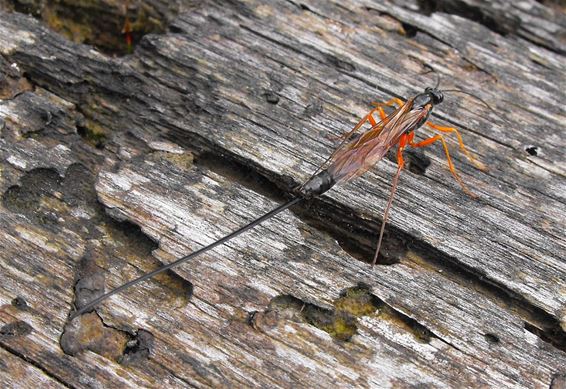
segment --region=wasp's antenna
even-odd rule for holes
[[[495,115],[500,116],[488,103],[479,97],[471,93],[457,89],[444,89],[446,90],[442,90],[442,92],[452,92],[465,94],[470,96],[473,97],[479,101],[485,106],[492,111]]]
[[[435,69],[431,68],[432,70],[436,75],[437,79],[436,84],[434,88],[434,89],[438,89],[440,85],[440,74],[433,70]]]
[[[423,65],[430,70],[427,71],[422,73],[418,73],[421,75],[425,75],[432,72],[433,73],[436,75],[436,83],[434,89],[438,89],[438,88],[440,85],[440,79],[441,81],[440,75],[433,67],[427,64]]]

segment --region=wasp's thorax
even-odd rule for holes
[[[412,103],[411,110],[421,112],[422,114],[419,119],[413,127],[407,129],[407,132],[413,131],[424,125],[428,118],[433,107],[443,101],[443,93],[438,89],[428,87],[430,88],[426,88],[424,92],[419,94],[413,98]]]

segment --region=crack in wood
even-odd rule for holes
[[[165,15],[150,2],[146,1],[129,1],[122,4],[116,4],[112,2],[68,2],[32,0],[33,1],[7,0],[15,11],[30,15],[41,21],[48,27],[70,41],[92,45],[105,54],[110,56],[130,54],[132,49],[146,34],[160,34],[166,31],[168,21],[176,16],[177,11],[174,1]]]
[[[510,290],[503,284],[497,282],[423,242],[416,236],[408,235],[401,231],[388,226],[386,230],[387,236],[384,246],[385,255],[380,264],[388,265],[406,261],[408,249],[413,250],[426,263],[425,267],[432,266],[446,277],[463,285],[473,284],[473,288],[508,310],[523,317],[526,322],[532,322],[541,328],[532,332],[560,350],[564,350],[566,334],[561,328],[558,319],[530,303],[525,298]],[[356,259],[369,262],[374,251],[375,240],[371,246],[370,243],[378,228],[377,224],[361,218],[350,210],[324,197],[311,200],[308,204],[295,206],[295,214],[306,223],[338,240],[342,248]],[[198,149],[207,156],[203,163],[214,170],[214,166],[223,166],[216,171],[227,176],[244,186],[254,191],[258,190],[257,183],[261,183],[261,194],[278,201],[286,197],[285,193],[298,185],[294,184],[281,187],[281,183],[286,181],[272,175],[266,176],[249,161],[245,161],[213,144],[206,139],[193,134],[190,141],[183,141],[195,148],[198,143]],[[347,229],[339,228],[340,225],[347,225]],[[179,142],[178,138],[173,138],[174,141]]]
[[[262,331],[275,327],[279,322],[288,320],[302,322],[312,325],[326,332],[336,340],[348,342],[357,333],[360,326],[358,319],[366,316],[387,322],[391,325],[412,334],[417,341],[423,343],[429,343],[432,338],[439,338],[434,333],[414,319],[409,317],[385,302],[370,292],[369,286],[361,284],[342,291],[337,299],[333,301],[334,308],[330,309],[300,299],[291,295],[280,295],[272,298],[265,310],[261,312],[256,311],[250,312],[246,320],[253,328]]]
[[[47,367],[28,357],[23,353],[10,346],[4,342],[0,342],[0,348],[20,359],[25,362],[33,366],[45,374],[46,376],[60,384],[64,387],[72,389],[76,388],[75,386],[70,384],[57,375],[50,371]]]
[[[464,1],[458,0],[447,1],[445,0],[418,0],[417,3],[421,12],[428,16],[435,12],[441,12],[456,15],[478,23],[495,32],[504,36],[517,33],[520,23],[520,19],[503,13],[501,11],[469,4]]]
[[[234,2],[227,13],[221,7],[211,6],[206,11],[179,15],[177,34],[148,38],[129,60],[114,61],[91,53],[90,48],[74,46],[37,27],[29,18],[8,15],[0,20],[0,30],[14,32],[14,42],[5,42],[0,38],[0,47],[9,54],[5,60],[16,63],[40,86],[34,93],[22,94],[9,104],[0,104],[8,112],[1,134],[9,136],[0,140],[12,154],[6,166],[10,186],[32,168],[19,169],[17,163],[31,164],[43,150],[40,147],[34,156],[24,154],[17,148],[37,144],[68,145],[69,139],[55,133],[59,123],[63,123],[67,137],[72,124],[60,122],[56,110],[22,110],[23,105],[44,107],[45,101],[36,101],[30,98],[39,92],[50,99],[60,96],[77,105],[76,109],[93,123],[86,123],[90,129],[109,128],[108,147],[99,151],[79,139],[72,153],[74,158],[86,149],[89,153],[97,153],[97,164],[92,156],[88,166],[101,166],[102,171],[115,173],[118,178],[121,167],[158,164],[161,157],[150,157],[154,153],[147,145],[159,130],[196,149],[196,166],[206,172],[198,188],[190,180],[175,180],[175,186],[167,187],[168,181],[156,178],[168,169],[155,169],[153,179],[166,188],[149,194],[164,195],[189,188],[197,196],[218,194],[218,197],[198,204],[211,204],[221,209],[226,204],[238,205],[235,196],[226,201],[217,193],[222,190],[238,196],[238,189],[231,192],[227,186],[231,182],[240,184],[260,195],[280,201],[293,194],[293,189],[314,161],[327,151],[329,144],[318,145],[306,151],[302,144],[313,144],[322,132],[317,133],[316,127],[332,126],[335,129],[347,123],[336,118],[352,115],[350,112],[360,110],[372,87],[378,94],[408,93],[406,85],[413,85],[408,75],[417,70],[415,64],[404,62],[403,57],[415,52],[417,56],[447,66],[446,72],[465,86],[468,73],[457,74],[462,69],[459,59],[442,62],[437,52],[429,52],[440,47],[435,38],[408,40],[398,35],[395,23],[391,23],[391,31],[365,23],[355,26],[363,17],[358,4],[306,1],[303,8],[314,12],[293,11],[288,14],[288,6],[274,12],[271,4],[240,10],[240,3]],[[293,240],[282,239],[290,249],[273,250],[287,260],[289,254],[288,267],[318,269],[322,279],[295,280],[291,269],[265,271],[264,284],[221,287],[224,294],[221,303],[215,299],[216,289],[199,280],[198,293],[203,293],[210,305],[192,315],[192,305],[183,308],[182,313],[168,307],[167,314],[146,318],[140,316],[135,320],[150,320],[147,328],[165,331],[171,320],[187,326],[190,331],[175,327],[174,335],[159,331],[159,338],[168,348],[178,342],[190,350],[194,366],[183,362],[191,373],[180,370],[172,375],[184,381],[184,385],[206,382],[198,376],[207,374],[216,376],[212,383],[244,383],[243,376],[258,378],[258,382],[276,384],[306,377],[297,371],[298,365],[288,365],[294,358],[280,355],[271,363],[283,372],[288,366],[294,367],[296,375],[272,374],[271,367],[259,366],[248,360],[269,357],[270,348],[263,353],[253,350],[254,344],[247,342],[255,334],[230,332],[224,326],[208,332],[208,325],[225,319],[225,312],[257,302],[253,295],[272,296],[273,291],[279,288],[279,293],[297,293],[304,301],[313,294],[319,301],[334,301],[335,296],[325,291],[330,281],[342,282],[347,279],[350,285],[361,277],[367,277],[375,288],[374,293],[403,312],[415,312],[415,317],[437,332],[450,343],[454,343],[469,356],[453,352],[450,347],[434,350],[445,352],[426,354],[441,342],[434,343],[403,357],[408,364],[396,364],[404,378],[399,386],[406,382],[409,371],[404,366],[429,369],[432,385],[449,382],[457,374],[478,369],[466,378],[482,377],[475,381],[478,386],[492,384],[528,386],[532,382],[549,382],[554,370],[563,366],[561,349],[565,331],[559,330],[560,299],[551,283],[544,283],[561,269],[554,259],[563,239],[557,234],[560,224],[553,213],[553,207],[540,207],[541,213],[534,220],[531,210],[524,221],[520,210],[511,204],[517,197],[534,205],[539,196],[542,201],[548,201],[558,177],[559,170],[543,178],[543,172],[526,172],[538,162],[532,160],[532,166],[516,166],[527,160],[523,147],[537,134],[537,119],[555,129],[560,118],[555,103],[544,99],[544,94],[554,92],[553,83],[556,80],[555,68],[561,59],[544,52],[543,59],[550,61],[548,69],[555,69],[542,74],[537,65],[527,79],[515,71],[529,68],[528,58],[516,57],[517,67],[508,65],[518,48],[531,50],[533,47],[520,42],[525,47],[508,45],[508,42],[482,28],[481,35],[491,40],[483,46],[476,35],[470,45],[459,44],[458,38],[435,29],[437,26],[423,26],[429,18],[402,13],[403,17],[396,20],[429,29],[454,44],[471,50],[484,49],[487,57],[478,58],[477,65],[494,72],[494,63],[503,67],[496,74],[503,77],[488,95],[502,103],[511,100],[520,101],[516,89],[527,88],[535,97],[530,112],[512,103],[502,111],[513,116],[517,123],[527,123],[521,131],[503,132],[498,124],[491,128],[495,132],[482,135],[473,148],[479,148],[480,155],[499,164],[485,177],[491,188],[500,188],[501,195],[496,190],[484,190],[493,197],[479,204],[448,209],[454,216],[447,220],[447,229],[437,228],[427,217],[429,210],[436,214],[435,209],[447,199],[445,196],[430,196],[433,190],[424,187],[435,183],[445,184],[436,167],[428,169],[425,180],[415,180],[410,174],[406,178],[410,184],[400,202],[402,212],[411,212],[410,216],[423,224],[414,228],[398,222],[403,227],[388,229],[389,241],[399,239],[399,250],[387,246],[388,257],[401,262],[393,266],[379,266],[379,274],[366,274],[366,268],[354,261],[345,264],[333,253],[322,250],[307,239],[310,232],[324,239],[324,235],[333,249],[337,248],[335,240],[340,240],[343,250],[354,257],[353,248],[348,249],[343,242],[350,242],[363,252],[357,256],[362,259],[371,252],[374,232],[379,222],[368,222],[353,200],[342,195],[342,189],[331,194],[341,201],[324,198],[294,211],[300,226],[306,225],[301,237],[307,240],[309,247],[293,247]],[[222,259],[222,252],[210,267],[218,265],[215,271],[199,273],[213,276],[223,271],[237,273],[250,257],[253,266],[246,270],[261,277],[261,265],[272,269],[282,265],[262,256],[272,253],[263,246],[259,254],[251,254],[252,246],[240,249],[226,248],[236,256]],[[488,227],[500,237],[478,237],[486,243],[486,250],[502,247],[502,249],[519,258],[516,274],[505,266],[505,253],[498,252],[500,271],[487,262],[484,252],[475,251],[483,248],[471,242],[474,232],[488,234]],[[336,383],[343,383],[359,372],[362,379],[377,377],[380,366],[371,363],[358,363],[338,380],[337,375],[351,360],[345,358],[346,364],[326,362]],[[511,225],[532,228],[530,231],[540,236],[525,238],[504,230],[505,227],[477,218],[473,211],[489,208],[489,216],[508,218],[518,222]],[[145,263],[153,261],[148,256],[134,259],[131,267],[122,258],[106,267],[119,269],[105,274],[116,285],[122,276],[115,273],[146,272]],[[36,238],[43,235],[57,242],[57,217],[68,217],[66,213],[54,212],[46,224],[28,227],[27,238]],[[363,190],[382,192],[386,176],[377,171],[378,178],[373,184],[363,180],[356,182],[351,189],[360,203],[370,208],[374,200],[363,198]],[[307,348],[301,349],[302,339],[296,337],[283,340],[302,357],[318,366],[308,376],[320,382],[327,376],[318,374],[322,365],[307,350],[321,345],[307,344]],[[37,250],[35,243],[26,246],[26,236],[6,231],[5,236],[22,245],[26,255],[32,257]],[[536,138],[544,142],[545,153],[550,159],[557,156],[557,146],[548,140],[552,135],[550,129]],[[63,204],[85,205],[79,197],[55,185]],[[238,214],[230,213],[219,218],[220,222],[234,223],[246,220],[253,215],[241,209]],[[455,236],[456,245],[443,244],[442,238],[419,235],[431,231],[444,231]],[[273,243],[273,238],[286,238],[280,224],[263,229],[267,241]],[[414,300],[432,301],[446,308],[451,316],[445,318],[454,322],[445,326],[442,315],[434,303],[429,310]],[[112,321],[114,316],[129,310],[121,300],[111,315],[101,310],[106,321],[118,329],[122,326]],[[223,362],[225,357],[236,351],[221,352],[222,346],[240,346],[245,350],[237,350],[241,363]],[[60,286],[62,277],[51,284],[36,279],[36,283],[56,293],[72,284],[72,279]],[[451,355],[442,361],[452,363],[446,371],[436,371],[435,363],[419,362],[418,358],[433,358],[436,362],[445,355]],[[460,108],[464,116],[460,122],[483,122],[490,117],[485,115],[474,115],[470,110]],[[11,121],[11,115],[37,115],[33,127],[26,128],[24,120],[17,124]],[[12,212],[6,211],[9,225],[29,222],[12,206]],[[238,24],[245,24],[249,30],[265,31],[271,37],[274,48],[264,38],[238,29]],[[433,201],[432,207],[424,212],[413,207],[422,193],[425,199]],[[120,206],[152,212],[148,204],[129,203],[127,198]],[[192,144],[193,135],[186,136],[188,131],[197,133],[209,142],[200,147]],[[168,358],[177,351],[153,356],[147,364],[171,361]],[[57,313],[48,312],[49,321],[30,323],[44,325],[53,332],[52,322],[57,323]],[[312,119],[303,114],[308,103],[325,107],[322,113],[316,107]],[[285,162],[299,173],[290,172],[271,162],[272,155]],[[500,356],[508,364],[509,375],[501,368],[488,365]],[[200,339],[207,336],[221,339],[208,351]],[[501,238],[517,238],[522,246],[534,242],[525,252]],[[30,301],[30,305],[37,306],[38,298],[32,291],[17,292]],[[28,262],[18,261],[18,251],[13,252],[13,258],[7,258],[7,266],[19,265],[19,269]],[[218,188],[202,188],[220,175],[227,178]],[[421,289],[414,294],[394,282],[398,279]],[[379,60],[385,49],[401,54],[390,60]],[[165,224],[151,234],[169,233],[167,222],[158,218],[152,220]],[[146,232],[153,227],[144,220],[133,217]],[[253,206],[253,194],[245,190],[242,199]],[[264,94],[270,90],[278,96],[277,105]],[[446,20],[448,24],[458,19],[435,14],[435,19]],[[323,349],[324,356],[337,356],[336,349]],[[202,258],[196,266],[204,266],[216,258]],[[7,282],[19,279],[18,273],[8,273]],[[52,202],[46,210],[60,203],[47,196],[39,196]],[[541,372],[538,376],[528,370],[536,364]],[[127,132],[135,135],[136,141],[125,141]],[[534,362],[529,366],[529,355],[535,355],[540,364]],[[180,273],[190,277],[192,269],[180,269]],[[33,353],[35,360],[42,360],[46,367],[50,362]],[[354,69],[346,65],[341,69],[339,61],[351,62]],[[23,144],[17,133],[28,131]],[[192,322],[183,322],[182,314],[189,314]],[[277,73],[280,77],[274,82],[268,72]],[[105,222],[114,225],[115,212]],[[455,284],[456,293],[442,287]],[[54,61],[44,55],[53,52],[57,54]],[[477,220],[471,229],[467,216]],[[113,166],[106,166],[109,160],[119,159]],[[203,233],[196,227],[184,225],[197,233]],[[73,233],[79,230],[76,223],[70,225]],[[139,376],[147,376],[142,369],[135,369]],[[481,317],[483,309],[494,316]],[[492,48],[497,47],[502,53],[499,58]],[[104,193],[111,202],[119,198]],[[474,23],[463,23],[474,32]],[[371,361],[370,355],[363,354],[363,361]],[[32,216],[35,204],[25,212]],[[56,94],[47,94],[41,84]],[[540,293],[530,286],[540,284]],[[37,228],[36,235],[31,236],[29,230]],[[376,381],[356,382],[358,386]],[[295,35],[298,27],[304,29],[301,34]],[[330,224],[331,230],[318,233]],[[77,242],[92,236],[81,235]],[[145,293],[156,285],[146,285]],[[226,295],[242,293],[242,298]],[[25,40],[18,28],[28,34]],[[477,267],[471,258],[477,254]],[[67,358],[73,365],[79,359]],[[14,296],[5,292],[9,302]],[[474,312],[476,317],[466,316],[466,313]],[[468,224],[461,231],[459,223]],[[36,330],[26,339],[36,337]],[[437,192],[446,191],[441,184]],[[385,160],[385,171],[391,167]],[[478,298],[478,305],[474,305],[474,296]],[[210,359],[208,352],[219,359]],[[255,152],[267,152],[267,154],[254,155]],[[268,148],[283,147],[284,151]],[[562,204],[556,196],[556,206]],[[70,295],[67,302],[70,305],[73,297]],[[530,351],[520,356],[522,349]],[[419,296],[420,291],[431,295]],[[82,254],[71,259],[76,262]],[[335,59],[327,56],[338,53]],[[344,16],[343,24],[337,16]],[[376,50],[365,52],[370,46]],[[31,269],[30,274],[42,269]],[[146,314],[150,309],[139,309]],[[285,44],[297,50],[292,52]],[[348,75],[348,69],[357,73]],[[555,244],[546,244],[545,238]],[[343,265],[348,271],[340,272]],[[192,382],[191,374],[198,377]],[[307,126],[315,129],[303,131]],[[349,225],[337,227],[341,222]],[[458,301],[461,292],[464,300]],[[233,172],[243,168],[243,173]],[[330,271],[322,266],[332,266]],[[55,350],[60,351],[55,340]],[[518,157],[510,149],[520,153]],[[371,337],[363,338],[371,343]],[[313,62],[309,56],[318,58]],[[63,177],[58,167],[55,170]],[[253,283],[254,279],[243,279]]]

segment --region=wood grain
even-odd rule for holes
[[[4,366],[0,381],[23,387],[28,381],[70,387],[229,387],[347,386],[352,387],[549,387],[566,374],[566,277],[564,127],[564,13],[529,0],[518,6],[469,0],[458,2],[288,1],[262,2],[249,0],[214,3],[155,3],[150,14],[170,24],[163,34],[144,35],[133,54],[117,58],[59,35],[29,16],[0,10],[0,158],[0,240],[2,268],[0,275],[0,350]],[[403,174],[386,234],[382,263],[373,269],[369,266],[395,163],[390,157],[359,179],[299,206],[174,271],[116,296],[92,312],[67,323],[73,304],[82,304],[98,294],[207,244],[277,206],[323,162],[337,144],[332,137],[349,130],[374,102],[408,97],[435,83],[438,74],[442,88],[468,91],[487,101],[497,114],[467,95],[447,93],[430,120],[459,128],[467,146],[490,170],[479,172],[458,151],[455,137],[448,140],[458,171],[480,199],[468,198],[449,174],[440,145],[407,155],[410,167]],[[105,2],[108,11],[123,15],[113,2]],[[129,7],[130,15],[138,15],[142,2]],[[29,381],[16,378],[29,370]],[[420,140],[432,134],[423,129]]]

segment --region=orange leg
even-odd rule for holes
[[[378,124],[373,115],[376,111],[379,113],[381,120],[384,120],[387,116],[383,109],[384,106],[391,107],[396,104],[401,106],[405,103],[401,99],[397,98],[393,98],[388,101],[383,103],[379,102],[371,102],[376,108],[372,109],[368,115],[362,119],[362,121],[350,132],[356,131],[367,119],[374,128]]]
[[[382,107],[377,107],[377,110],[380,116],[380,118],[382,121],[386,119],[387,116]],[[373,118],[372,117],[373,121],[371,119],[370,122],[372,125],[372,127],[376,126],[377,124]]]
[[[371,113],[368,116],[368,120],[370,123],[372,127],[375,127],[377,124],[377,122]],[[377,107],[377,110],[380,116],[381,120],[383,120],[386,116],[382,108],[381,107]],[[375,110],[375,109],[371,111],[372,114]]]
[[[372,127],[375,127],[378,123],[373,116],[375,112],[379,113],[381,120],[384,120],[387,116],[383,110],[383,107],[386,106],[390,107],[396,104],[400,106],[404,104],[404,102],[398,98],[394,98],[384,103],[374,102],[371,104],[377,107],[372,109],[368,114],[361,119],[353,129],[336,138],[340,140],[344,140],[349,138],[353,134],[361,128],[366,121],[368,121]]]
[[[407,134],[403,134],[399,140],[399,144],[397,152],[397,162],[400,169],[404,169],[403,168],[405,164],[402,152],[403,153],[405,146],[413,144],[414,132],[411,132]]]
[[[393,107],[396,103],[398,106],[402,106],[404,103],[401,99],[397,98],[393,98],[388,101],[383,103],[377,102],[372,102],[372,105],[376,106],[380,115],[382,121],[383,120],[387,117],[387,116],[383,110],[383,106]]]
[[[330,136],[332,140],[333,139],[341,140],[343,141],[347,139],[353,134],[359,130],[365,123],[367,121],[369,121],[372,127],[376,125],[377,125],[377,123],[373,116],[374,112],[379,112],[380,108],[374,108],[357,123],[355,127],[351,130],[339,136]],[[381,113],[380,111],[380,115],[381,117]]]
[[[457,137],[460,149],[466,156],[470,162],[480,170],[487,171],[487,166],[480,162],[475,159],[472,154],[468,151],[463,142],[462,136],[457,129],[450,127],[446,127],[437,125],[427,121],[426,123],[430,128],[446,133],[455,133]]]
[[[396,103],[398,106],[402,106],[404,104],[403,100],[402,100],[398,98],[393,98],[388,101],[383,103],[379,102],[372,102],[372,106],[373,105],[377,107],[381,107],[386,106],[391,107],[395,105]]]
[[[416,148],[421,147],[425,147],[439,140],[441,141],[446,155],[449,169],[453,176],[456,180],[461,186],[464,192],[471,197],[476,198],[477,196],[467,188],[463,181],[457,173],[450,156],[447,144],[443,136],[438,134],[430,138],[424,140],[420,142],[414,143],[411,136],[408,144],[412,147]]]

